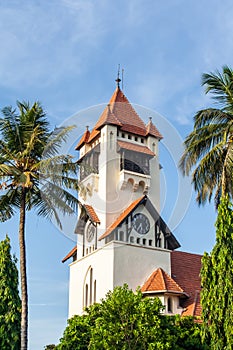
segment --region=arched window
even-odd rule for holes
[[[90,266],[89,266],[86,273],[84,278],[83,289],[83,308],[93,304],[96,300],[96,280],[94,280],[93,275],[94,277],[93,268]]]
[[[110,135],[110,149],[113,149],[113,133],[111,130]]]
[[[172,307],[172,301],[170,297],[168,297],[167,302],[167,309],[169,313],[172,313],[173,312]]]
[[[85,287],[85,307],[89,306],[88,305],[88,284],[86,284]]]
[[[156,151],[156,144],[154,142],[152,145],[152,152],[155,153]]]
[[[90,272],[90,296],[89,294],[90,300],[90,306],[92,303],[92,294],[93,280],[93,270],[91,267]]]
[[[94,280],[94,296],[93,301],[95,304],[96,300],[96,280]]]

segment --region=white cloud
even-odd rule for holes
[[[85,65],[84,57],[91,48],[98,46],[102,33],[99,23],[96,9],[91,2],[65,0],[56,6],[54,2],[48,4],[29,2],[24,2],[20,7],[0,4],[0,39],[1,44],[0,67],[0,80],[2,85],[9,86],[25,84],[29,86],[36,84],[43,86],[54,83],[62,77],[78,74],[84,69]],[[75,3],[75,12],[70,10]]]

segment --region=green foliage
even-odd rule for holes
[[[39,215],[51,219],[55,219],[58,225],[62,228],[61,219],[62,215],[76,213],[79,201],[72,190],[76,191],[78,188],[77,176],[78,166],[77,162],[73,162],[72,157],[68,155],[60,155],[59,152],[60,147],[67,137],[73,127],[57,128],[52,132],[49,131],[49,125],[43,109],[39,102],[35,102],[31,107],[29,103],[21,102],[17,102],[17,110],[10,107],[6,107],[2,110],[3,118],[0,118],[0,186],[1,193],[0,198],[0,221],[3,222],[10,219],[14,216],[16,210],[20,211],[19,230],[20,262],[21,292],[22,303],[21,314],[21,348],[27,350],[28,310],[27,275],[26,269],[25,228],[26,212],[33,209]]]
[[[85,350],[89,349],[98,350],[106,349],[111,350],[126,350],[130,349],[139,350],[154,350],[158,349],[165,350],[190,350],[198,349],[203,350],[208,348],[201,345],[201,342],[199,325],[194,323],[192,318],[183,319],[178,316],[173,318],[160,315],[163,308],[159,298],[143,298],[142,294],[138,289],[135,294],[133,291],[128,289],[127,284],[122,287],[116,287],[112,292],[108,292],[105,299],[98,304],[95,304],[86,309],[86,313],[81,316],[75,316],[68,321],[68,324],[60,343],[55,349],[62,350]]]
[[[232,173],[233,159],[233,70],[226,66],[224,66],[221,73],[219,72],[207,74],[203,74],[202,79],[202,83],[206,88],[206,93],[212,93],[212,96],[216,103],[218,103],[219,109],[215,108],[210,108],[198,111],[194,117],[194,126],[193,130],[186,138],[184,144],[185,150],[180,162],[180,166],[184,175],[189,175],[192,171],[192,180],[194,188],[197,193],[197,200],[200,205],[209,200],[209,202],[214,194],[217,206],[221,197],[227,194],[232,198],[233,194],[233,177]]]
[[[208,350],[209,348],[207,344],[203,344],[201,338],[201,325],[195,322],[194,318],[190,316],[188,317],[182,317],[178,315],[173,316],[164,316],[165,323],[164,324],[164,330],[167,334],[170,340],[171,344],[173,344],[172,349],[173,350]]]
[[[52,350],[56,348],[55,344],[49,344],[45,346],[44,349],[47,350]]]
[[[233,348],[233,334],[232,330],[233,318],[233,249],[233,216],[232,205],[229,201],[228,197],[220,199],[222,200],[218,208],[218,215],[216,223],[216,243],[212,251],[209,255],[205,252],[202,262],[202,268],[201,273],[203,290],[201,295],[203,326],[202,336],[204,341],[210,341],[211,347],[212,350],[227,350]]]
[[[18,286],[18,272],[16,264],[16,259],[14,255],[12,258],[11,253],[10,240],[7,236],[6,239],[0,242],[0,349],[9,350],[18,350],[20,347],[20,316],[21,302],[19,297]]]
[[[1,135],[0,146],[0,190],[2,190],[0,197],[0,221],[5,221],[11,218],[15,213],[15,209],[21,209],[22,189],[25,189],[26,210],[34,209],[38,214],[50,219],[54,218],[61,228],[60,214],[72,214],[76,211],[78,204],[78,200],[69,190],[78,190],[78,184],[77,177],[78,167],[77,163],[73,161],[71,156],[63,154],[59,154],[60,147],[67,138],[69,133],[73,127],[57,128],[53,131],[49,131],[49,124],[46,118],[45,113],[39,102],[35,102],[31,107],[28,103],[22,102],[17,102],[18,111],[10,107],[6,107],[2,110],[3,118],[0,118],[0,131]]]

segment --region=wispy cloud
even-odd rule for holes
[[[54,2],[48,3],[24,1],[19,8],[12,3],[0,4],[0,37],[1,41],[0,72],[1,84],[7,86],[25,84],[29,86],[36,83],[42,86],[54,83],[62,77],[78,74],[84,69],[85,56],[92,47],[96,47],[101,39],[101,29],[98,23],[98,16],[90,1],[71,1],[65,0],[55,5]]]

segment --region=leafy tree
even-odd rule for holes
[[[207,342],[203,343],[201,337],[201,324],[196,322],[194,318],[190,316],[182,317],[179,314],[174,316],[163,316],[166,320],[164,325],[164,329],[167,333],[171,343],[173,343],[172,350],[208,350],[209,348]]]
[[[144,300],[142,293],[138,290],[136,294],[125,285],[122,287],[116,287],[113,292],[108,292],[105,300],[102,301],[100,308],[100,314],[95,322],[95,327],[92,331],[92,335],[90,343],[92,349],[156,349],[166,349],[168,348],[164,342],[161,326],[161,318],[160,314],[162,307],[162,305],[159,299],[145,298]]]
[[[66,214],[72,214],[77,207],[78,201],[67,189],[77,189],[77,182],[76,178],[77,168],[77,164],[72,162],[72,158],[67,155],[58,155],[59,147],[66,138],[71,128],[64,128],[56,129],[52,132],[49,131],[49,125],[42,107],[37,101],[31,107],[28,103],[22,102],[17,102],[18,110],[7,107],[2,110],[3,116],[0,120],[0,131],[1,135],[0,146],[0,188],[3,193],[0,197],[0,221],[6,221],[12,217],[18,208],[20,214],[19,225],[20,263],[21,291],[22,304],[21,321],[21,350],[27,350],[28,312],[28,300],[26,264],[25,224],[26,212],[27,210],[35,209],[36,213],[49,219],[54,218],[61,227],[59,213]]]
[[[106,349],[111,350],[132,349],[136,350],[151,349],[190,350],[199,349],[203,350],[208,348],[201,344],[200,332],[199,325],[195,324],[191,318],[184,320],[177,316],[173,318],[161,315],[162,305],[158,298],[143,298],[142,294],[138,289],[135,294],[133,291],[128,289],[127,284],[122,287],[116,287],[112,292],[108,292],[105,299],[99,304],[95,304],[86,309],[86,314],[79,316],[75,316],[68,321],[68,324],[60,343],[55,349],[62,350],[70,350],[68,349],[83,350],[92,349],[99,350]]]
[[[212,97],[220,108],[210,108],[198,111],[194,117],[194,126],[193,130],[187,137],[184,142],[185,150],[180,162],[180,166],[184,175],[189,175],[192,171],[192,180],[194,188],[197,193],[197,200],[199,204],[203,204],[208,200],[210,201],[214,193],[217,206],[221,196],[228,194],[232,199],[233,191],[233,174],[232,170],[233,160],[233,70],[227,66],[224,66],[222,72],[216,71],[216,73],[203,74],[202,79],[202,83],[206,88],[206,93],[212,93]]]
[[[211,253],[209,254],[205,253],[202,260],[202,268],[201,273],[203,290],[201,295],[203,326],[203,341],[210,341],[211,349],[214,350],[225,350],[233,348],[233,334],[232,330],[233,318],[233,261],[233,216],[232,205],[229,201],[228,197],[221,199],[221,202],[218,208],[218,215],[216,223],[216,243]]]
[[[52,350],[56,348],[55,344],[50,344],[48,345],[47,345],[43,348],[46,350]]]
[[[21,303],[18,290],[18,272],[16,264],[16,260],[15,256],[11,256],[11,252],[10,240],[7,235],[6,239],[0,242],[0,348],[6,350],[18,350],[20,346],[20,319]]]

